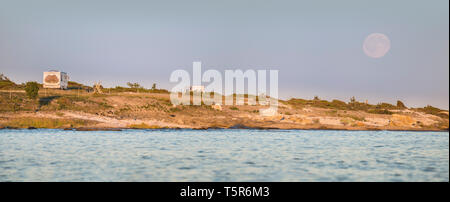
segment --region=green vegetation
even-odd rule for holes
[[[356,107],[358,103],[354,103],[348,104],[342,101],[338,100],[333,100],[330,102],[326,100],[322,100],[316,99],[312,100],[298,99],[291,99],[286,102],[299,108],[303,108],[308,106],[312,107],[325,108],[330,109],[349,110]]]
[[[347,105],[345,102],[338,100],[334,99],[334,101],[333,99],[330,105],[334,107],[334,108],[341,109],[345,109]]]
[[[403,102],[399,100],[397,102],[397,108],[406,109],[407,108]]]
[[[113,93],[130,92],[149,93],[158,93],[169,94],[169,91],[165,89],[156,89],[156,84],[155,87],[154,85],[155,89],[147,89],[143,87],[142,88],[139,84],[135,83],[136,84],[129,83],[134,87],[128,87],[130,88],[119,86],[117,86],[113,88],[106,88],[103,90],[105,94],[106,93]],[[139,88],[134,88],[138,85],[139,85]]]
[[[21,86],[16,84],[17,83],[12,82],[9,78],[2,74],[0,74],[0,89],[6,90],[19,89],[21,88]]]
[[[141,124],[132,124],[128,126],[129,128],[138,129],[158,129],[163,128],[165,127],[161,127],[156,125],[148,125],[144,123],[139,123]]]
[[[0,112],[9,112],[26,111],[30,111],[34,109],[36,103],[26,97],[25,93],[15,93],[1,92],[0,95]]]
[[[366,121],[365,118],[365,117],[355,115],[349,114],[339,114],[340,117],[348,118],[358,121]]]
[[[239,110],[237,107],[233,106],[228,109],[232,110]]]
[[[39,111],[49,111],[66,110],[79,111],[91,113],[97,113],[113,108],[105,101],[104,97],[93,94],[90,96],[65,95],[52,95],[39,98]]]
[[[9,119],[5,122],[1,124],[3,127],[10,126],[8,127],[26,128],[30,127],[39,128],[61,128],[76,127],[80,127],[95,124],[96,122],[78,119],[63,119],[41,118],[25,117],[21,117],[19,118],[15,118]]]
[[[76,90],[80,89],[78,90],[83,90],[88,91],[88,92],[93,90],[94,89],[90,86],[88,86],[72,81],[68,81],[68,88],[69,90],[73,89]]]
[[[165,123],[179,124],[184,126],[207,127],[213,126],[228,127],[241,122],[252,125],[261,125],[268,120],[281,126],[294,127],[313,126],[319,129],[332,122],[321,118],[327,116],[332,116],[334,120],[340,121],[340,126],[364,128],[371,125],[367,122],[374,122],[378,119],[391,120],[395,117],[399,125],[391,124],[385,128],[418,126],[424,128],[434,129],[439,128],[444,129],[448,128],[448,111],[429,106],[421,108],[407,108],[402,101],[397,101],[396,105],[388,103],[369,104],[365,102],[358,102],[354,96],[347,102],[339,100],[322,100],[317,96],[310,100],[302,99],[278,100],[284,105],[280,105],[279,112],[282,117],[278,120],[278,116],[273,119],[260,119],[258,115],[260,106],[222,106],[220,110],[216,110],[203,102],[199,105],[186,105],[173,106],[168,95],[152,93],[170,93],[166,90],[156,88],[156,84],[151,85],[151,89],[146,89],[139,84],[129,82],[128,87],[103,88],[100,93],[92,93],[92,87],[71,81],[68,90],[52,89],[46,89],[39,91],[41,85],[35,82],[17,85],[4,76],[0,74],[0,115],[0,126],[20,127],[55,128],[93,126],[88,120],[97,120],[102,122],[101,128],[110,123],[109,118],[129,124],[128,120],[134,120],[133,124],[127,127],[145,129],[160,128],[160,126],[148,125],[144,122],[148,120],[156,120]],[[438,120],[434,117],[427,117],[439,121],[431,126],[428,121],[416,119],[412,111],[436,115],[447,120]],[[413,123],[407,122],[399,122],[402,116],[412,117]],[[83,118],[85,121],[67,118],[69,117]],[[21,86],[22,90],[10,90],[10,88],[18,88]],[[243,94],[246,99],[252,95]],[[275,122],[279,120],[286,120],[279,123]],[[12,117],[10,121],[5,117]],[[24,91],[26,85],[28,91]],[[235,93],[232,97],[238,97]]]
[[[340,100],[333,100],[330,102],[326,100],[320,100],[317,96],[313,100],[297,99],[291,99],[287,101],[287,104],[290,104],[297,108],[312,107],[322,108],[329,109],[338,110],[359,111],[363,111],[368,113],[381,114],[392,114],[391,110],[399,110],[406,109],[405,105],[400,101],[397,102],[397,106],[387,103],[380,103],[376,105],[372,105],[367,103],[358,102],[353,96],[350,100],[350,102],[346,103]]]
[[[38,97],[39,85],[37,82],[27,82],[25,86],[25,90],[27,95],[30,99],[36,99]]]
[[[72,101],[68,98],[64,97],[62,97],[58,99],[57,98],[58,110],[66,109],[69,108],[72,103]]]
[[[135,83],[127,82],[127,87],[128,85],[131,89],[135,89],[136,92],[139,92],[139,89],[141,89],[144,87],[141,87],[139,83]]]
[[[389,115],[393,114],[392,112],[386,109],[371,109],[367,110],[368,113],[379,114],[385,114]]]
[[[135,83],[127,82],[127,86],[129,86],[131,88],[135,89],[142,88],[139,83]]]
[[[178,112],[182,111],[180,108],[176,107],[174,108],[170,108],[169,111],[172,112]]]
[[[448,111],[442,110],[438,108],[428,105],[426,107],[420,108],[415,108],[415,110],[429,114],[435,115],[440,117],[448,119],[449,117]]]
[[[401,109],[391,104],[387,103],[380,103],[375,106],[377,109]]]

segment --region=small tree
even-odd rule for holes
[[[318,96],[314,96],[314,100],[317,101],[321,100],[320,99]]]
[[[136,89],[137,93],[140,87],[141,88],[140,84],[139,83],[135,83],[127,82],[127,84],[130,88],[135,89]]]
[[[350,99],[350,103],[355,103],[356,101],[356,99],[353,95]]]
[[[32,99],[36,99],[38,97],[39,85],[37,82],[27,82],[25,85],[25,90],[28,97]]]
[[[152,90],[156,90],[156,83],[153,83],[152,88]]]
[[[139,83],[135,83],[127,82],[127,85],[131,88],[140,88],[141,87]]]

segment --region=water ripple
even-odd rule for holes
[[[103,131],[93,131],[85,132],[37,129],[39,130],[0,130],[0,181],[449,181],[449,132],[334,131],[274,130],[269,131],[259,130],[128,130],[119,132]]]

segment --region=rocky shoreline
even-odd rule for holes
[[[178,128],[180,127],[172,128],[167,127],[163,128],[131,128],[127,127],[123,128],[112,128],[90,127],[68,128],[42,128],[30,127],[22,128],[5,126],[7,127],[0,127],[0,130],[26,130],[47,129],[51,129],[71,131],[112,131],[135,130],[319,130],[342,131],[402,131],[409,132],[407,131],[414,132],[449,132],[448,128],[443,130],[433,129],[412,129],[408,130],[402,129],[381,129],[377,128],[359,129],[334,128],[321,127],[317,128],[285,128],[263,127],[252,127],[241,125],[237,125],[239,126],[225,127],[222,128],[218,127],[194,128]]]
[[[170,100],[169,94],[155,93],[131,93],[93,94],[79,95],[69,91],[56,91],[51,94],[43,94],[38,101],[29,99],[22,93],[18,92],[10,98],[9,94],[0,93],[0,128],[7,129],[30,129],[45,128],[84,131],[95,131],[99,130],[112,131],[131,129],[182,129],[205,130],[219,129],[284,130],[345,130],[376,131],[381,130],[404,131],[448,131],[449,125],[448,110],[443,110],[429,106],[422,108],[408,108],[401,104],[394,105],[386,103],[380,103],[376,105],[353,101],[348,103],[337,100],[328,101],[324,100],[305,100],[301,99],[279,100],[278,110],[270,116],[259,112],[268,106],[254,105],[219,105],[219,107],[204,105],[173,105]],[[17,100],[16,104],[10,101]]]

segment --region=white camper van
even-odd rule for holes
[[[43,87],[46,88],[52,88],[67,89],[68,87],[68,82],[69,78],[66,72],[55,71],[51,70],[53,71],[44,72],[43,75]]]

